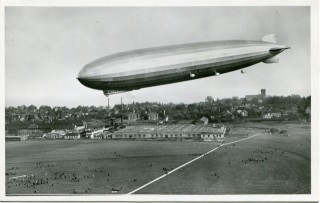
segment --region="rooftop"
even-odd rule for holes
[[[224,132],[224,128],[216,128],[212,126],[207,126],[188,124],[175,124],[171,125],[162,125],[134,126],[130,126],[126,128],[122,129],[116,132],[122,133],[127,132],[132,132],[151,133],[174,132],[179,133],[183,132],[187,133],[192,132],[209,132],[222,133]]]
[[[260,99],[262,99],[264,97],[260,94],[256,95],[246,95],[245,98],[249,101],[250,101],[255,98]]]
[[[79,136],[79,133],[73,132],[70,132],[66,133],[66,136]]]

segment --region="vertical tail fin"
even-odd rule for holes
[[[273,43],[277,43],[277,35],[275,34],[268,34],[270,35],[266,35],[262,37],[262,41],[267,42]]]

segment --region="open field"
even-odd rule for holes
[[[290,136],[284,136],[264,134],[242,142],[237,143],[234,145],[223,146],[218,150],[193,163],[171,175],[137,192],[143,194],[153,193],[170,194],[273,194],[310,194],[311,190],[310,147],[310,126],[306,125],[288,124],[282,124],[282,129],[287,129]],[[279,127],[279,124],[244,124],[243,128],[252,126],[257,127]]]
[[[157,178],[167,172],[162,168],[173,169],[218,146],[218,144],[213,142],[148,141],[92,140],[30,140],[22,142],[6,142],[6,195],[20,194],[111,194],[112,188],[121,189],[118,193],[125,194]],[[233,126],[233,138],[226,138],[226,143],[237,139],[237,131],[242,139],[244,134],[252,135],[271,127],[287,129],[290,136],[264,134],[232,145],[223,146],[212,153],[176,171],[162,179],[136,192],[138,194],[273,194],[310,193],[310,124],[288,123],[284,124],[264,123],[249,123]],[[9,177],[24,175],[31,176],[23,181],[9,180]]]
[[[14,171],[16,175],[6,175],[7,181],[6,194],[34,194],[35,190],[39,194],[73,194],[74,188],[76,192],[86,193],[101,194],[111,193],[112,188],[123,188],[119,193],[126,193],[165,173],[162,167],[169,168],[176,167],[217,146],[218,144],[214,143],[194,142],[141,141],[122,141],[100,140],[45,140],[41,141],[6,142],[6,172]],[[8,178],[12,176],[25,175],[33,175],[38,179],[48,180],[48,184],[24,187],[23,183],[19,183],[16,181],[8,182]],[[75,175],[79,181],[73,180]],[[9,170],[14,166],[15,170]]]

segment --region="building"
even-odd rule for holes
[[[86,135],[87,138],[96,139],[112,139],[112,133],[106,130],[105,129],[102,133],[101,131],[96,133],[91,132],[87,132]]]
[[[238,109],[237,112],[239,114],[243,117],[248,117],[248,111],[244,109]]]
[[[276,118],[280,118],[282,116],[281,112],[270,112],[272,113],[269,112],[265,114],[264,113],[263,118],[267,119]]]
[[[105,126],[109,126],[111,121],[109,120],[105,121],[97,120],[92,120],[90,121],[84,122],[84,128],[85,132],[91,132],[96,130],[97,129],[101,129],[105,127]]]
[[[101,136],[102,139],[112,139],[112,133],[111,133],[108,131],[104,131]]]
[[[264,98],[266,97],[266,89],[261,89],[261,97]]]
[[[272,113],[267,113],[263,115],[263,118],[267,119],[271,119],[273,117]]]
[[[42,126],[35,124],[29,124],[25,125],[21,124],[7,124],[6,126],[6,130],[7,134],[16,135],[27,135],[35,133],[41,133],[46,132],[51,128],[49,128],[46,126]]]
[[[5,136],[5,141],[24,141],[28,139],[28,135],[21,135],[17,136]]]
[[[88,138],[93,139],[103,139],[104,135],[102,134],[109,129],[106,128],[101,128],[103,129],[94,130],[96,131],[87,132],[86,135]]]
[[[210,130],[204,131],[201,133],[201,137],[203,141],[223,141],[224,135],[226,131],[226,130],[225,126],[220,126],[222,127],[216,127],[214,131]]]
[[[67,134],[66,133],[66,131],[64,130],[52,130],[51,133],[57,133],[63,135]]]
[[[209,118],[203,117],[195,122],[197,123],[195,124],[203,125],[207,125],[208,123],[208,119]]]
[[[246,95],[245,98],[247,101],[251,101],[252,99],[256,99],[261,100],[265,98],[266,96],[266,89],[261,89],[261,93],[257,95]]]
[[[80,134],[76,132],[68,132],[64,135],[64,139],[80,139]]]
[[[41,133],[43,132],[39,125],[35,124],[32,124],[27,127],[28,128],[22,129],[20,130],[20,134],[28,134],[41,132]]]
[[[128,121],[136,121],[140,119],[140,115],[138,113],[132,112],[133,113],[128,113],[127,115]]]
[[[84,132],[86,128],[86,123],[82,122],[77,122],[79,123],[74,123],[74,130],[75,130],[80,133],[80,132]]]
[[[63,139],[66,134],[67,133],[63,130],[53,130],[49,133],[44,134],[44,135],[43,137],[47,139]]]
[[[154,112],[150,112],[148,115],[148,120],[154,121],[158,120],[158,113]]]
[[[307,107],[305,111],[305,112],[309,117],[311,114],[311,108],[309,107]]]
[[[29,134],[29,139],[42,139],[44,135],[44,133],[42,132],[37,132],[39,133],[35,133]]]
[[[73,130],[74,128],[74,126],[70,123],[65,122],[45,123],[29,123],[16,122],[16,123],[5,124],[5,131],[6,135],[30,135],[36,133],[47,133],[52,131],[53,130]]]
[[[226,129],[224,125],[218,128],[211,126],[198,125],[188,124],[173,124],[171,125],[150,125],[130,126],[113,133],[112,139],[145,139],[149,140],[160,139],[180,139],[201,140],[205,140],[205,138],[212,138],[209,140],[216,140],[216,138],[223,139],[225,134]]]
[[[272,112],[272,117],[275,118],[280,118],[281,116],[281,112],[274,112],[273,114]]]
[[[117,125],[115,124],[120,125],[122,124],[122,118],[113,118],[111,123],[114,125]]]
[[[70,131],[74,130],[74,125],[72,123],[68,122],[52,122],[54,123],[50,123],[46,125],[52,130],[59,130]]]
[[[298,115],[298,109],[297,105],[295,105],[291,106],[291,108],[289,110],[291,115]]]
[[[229,119],[233,120],[234,118],[234,116],[229,110],[225,109],[221,114],[222,116],[221,117],[225,119]],[[214,119],[214,116],[211,116],[211,119]]]
[[[44,133],[44,138],[49,139],[63,139],[64,137],[64,136],[58,133],[46,133],[45,135]]]

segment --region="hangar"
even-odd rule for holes
[[[208,126],[188,124],[174,124],[170,125],[151,125],[133,126],[129,126],[114,133],[112,137],[114,139],[146,139],[150,140],[163,139],[186,139],[195,140],[212,141],[219,140],[223,139],[226,131],[226,127],[224,126],[214,127],[216,126]]]

